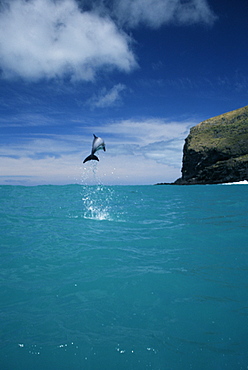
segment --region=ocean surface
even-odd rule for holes
[[[82,185],[25,187],[21,186],[0,186],[0,193],[0,370],[49,370],[72,369],[107,370],[220,369],[248,369],[248,185],[174,186],[104,186],[100,184],[95,186]]]

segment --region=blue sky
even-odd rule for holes
[[[247,46],[248,26],[247,18],[248,4],[247,0],[119,0],[3,0],[0,7],[0,183],[27,185],[82,183],[93,184],[99,181],[105,184],[150,184],[175,181],[181,175],[182,147],[191,127],[206,119],[247,105],[248,91],[248,50]],[[99,152],[100,162],[81,163],[90,152],[93,133],[105,140],[107,152]]]

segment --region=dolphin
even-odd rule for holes
[[[94,137],[92,145],[92,150],[90,155],[84,159],[83,163],[84,163],[91,160],[95,160],[99,161],[98,157],[95,155],[94,155],[97,150],[104,149],[102,150],[106,151],[105,144],[102,138],[98,137],[97,136],[93,134]]]

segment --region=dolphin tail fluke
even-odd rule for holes
[[[87,156],[83,162],[84,163],[91,160],[95,160],[99,161],[98,157],[93,154],[90,154],[88,157]]]

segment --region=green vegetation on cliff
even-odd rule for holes
[[[218,151],[226,152],[230,153],[230,150],[234,155],[248,153],[248,105],[246,107],[206,120],[191,129],[188,139],[188,150],[192,149],[195,151],[201,151],[207,149],[218,149]]]

